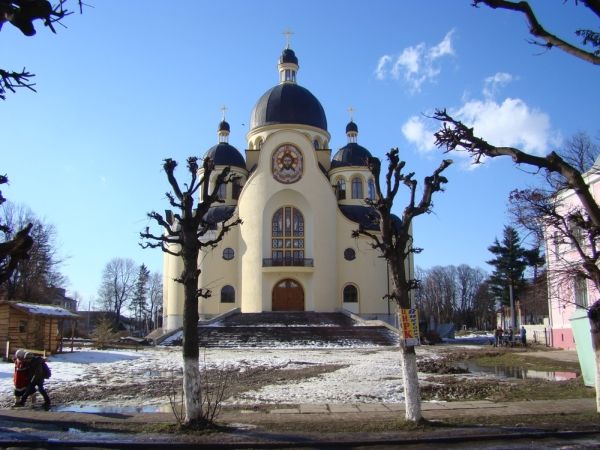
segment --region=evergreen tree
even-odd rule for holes
[[[150,272],[146,266],[143,263],[139,268],[137,279],[136,281],[134,294],[131,303],[131,309],[133,310],[136,323],[136,329],[139,329],[144,319],[147,312],[147,307],[148,285],[150,277]]]
[[[508,305],[510,301],[509,292],[511,285],[513,290],[513,298],[517,299],[526,286],[524,275],[528,267],[538,267],[541,263],[541,257],[539,252],[539,248],[527,249],[521,246],[521,239],[516,229],[510,226],[504,226],[503,237],[501,244],[496,237],[494,244],[487,248],[494,256],[494,258],[486,262],[495,268],[488,281],[492,292],[496,298],[500,298],[503,305]]]

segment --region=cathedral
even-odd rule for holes
[[[251,113],[245,156],[228,142],[230,127],[224,118],[218,128],[218,142],[204,154],[215,162],[214,178],[227,165],[238,178],[235,182],[221,186],[219,196],[224,201],[211,208],[208,219],[216,223],[232,216],[239,216],[244,223],[229,232],[216,248],[204,250],[199,258],[200,287],[212,290],[212,296],[199,302],[199,317],[206,319],[237,309],[243,314],[271,311],[300,311],[333,312],[343,310],[369,318],[395,313],[395,306],[383,298],[390,289],[386,262],[365,237],[353,238],[351,233],[361,225],[376,233],[379,227],[373,219],[373,211],[363,200],[375,197],[374,180],[366,164],[371,152],[358,143],[358,126],[351,118],[346,127],[347,144],[332,155],[326,115],[321,103],[311,92],[297,83],[298,58],[288,44],[278,61],[279,83],[259,97]],[[182,271],[182,259],[164,253],[163,330],[168,332],[182,327],[184,297],[183,286],[173,281]],[[412,259],[408,269],[413,272]]]

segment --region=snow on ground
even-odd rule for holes
[[[289,381],[282,384],[276,380],[256,391],[248,391],[235,398],[228,399],[227,404],[287,403],[401,402],[403,398],[398,348],[378,347],[374,348],[296,349],[291,348],[273,349],[208,349],[201,357],[208,368],[220,367],[242,371],[257,368],[298,369],[313,365],[338,364],[346,367],[308,379]],[[48,362],[52,370],[52,377],[45,382],[51,395],[53,389],[78,389],[78,386],[104,385],[108,388],[134,380],[152,382],[152,377],[172,371],[181,373],[182,362],[181,347],[155,347],[137,351],[129,350],[107,350],[103,351],[81,348],[72,353],[67,353],[49,356]],[[12,399],[12,385],[13,363],[0,363],[0,397],[4,400]],[[124,398],[122,406],[128,405],[143,406],[165,402],[165,394],[159,399],[132,395]],[[420,346],[417,351],[419,356],[434,357],[433,349]]]

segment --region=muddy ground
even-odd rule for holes
[[[462,348],[439,347],[435,352],[435,357],[421,357],[418,362],[423,400],[452,401],[482,400],[507,401],[519,399],[572,398],[594,396],[593,389],[585,388],[580,378],[564,381],[552,381],[533,379],[500,378],[488,376],[475,375],[457,367],[458,361],[475,360],[481,363],[534,367],[546,370],[578,370],[578,365],[537,358],[527,358],[527,351],[484,347]],[[145,377],[134,377],[118,382],[109,379],[110,374],[96,373],[94,383],[78,383],[76,390],[66,385],[53,387],[51,393],[54,404],[73,404],[97,401],[116,404],[137,399],[142,404],[143,400],[163,398],[168,394],[175,399],[180,393],[182,382],[181,370],[156,374],[149,383]],[[242,397],[245,392],[256,391],[265,386],[282,385],[310,380],[323,374],[340,370],[347,366],[340,364],[306,364],[305,366],[293,368],[279,367],[247,367],[243,370],[207,371],[207,377],[214,392],[222,390],[223,399],[234,399]]]

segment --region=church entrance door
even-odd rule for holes
[[[304,293],[301,285],[297,282],[291,279],[284,279],[276,284],[272,292],[272,311],[304,311]]]

